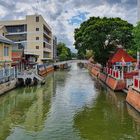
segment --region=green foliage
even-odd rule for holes
[[[86,53],[86,59],[88,59],[92,57],[93,57],[93,53],[94,55],[93,50],[87,50]]]
[[[139,21],[136,27],[135,26],[133,30],[134,40],[134,45],[131,51],[131,53],[135,53],[136,55],[136,51],[140,51],[140,23]]]
[[[78,51],[78,57],[81,58],[85,58],[87,50],[93,50],[94,54],[94,60],[104,65],[105,65],[107,60],[108,60],[110,53],[110,52],[115,50],[117,44],[124,46],[125,48],[129,50],[131,47],[133,41],[132,39],[132,35],[133,25],[128,23],[127,21],[122,20],[119,18],[108,18],[104,17],[104,18],[95,17],[91,17],[90,19],[86,21],[81,24],[80,28],[76,29],[75,28],[75,33],[74,38],[75,36],[75,47]],[[107,40],[107,44],[105,43]]]
[[[77,57],[77,53],[73,53],[72,51],[71,55],[72,59],[76,59]]]
[[[69,48],[68,49],[64,43],[60,42],[59,44],[58,42],[57,52],[58,58],[59,56],[60,61],[69,60],[71,59],[71,50]]]

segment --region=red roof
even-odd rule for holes
[[[130,62],[136,62],[136,59],[135,59],[131,56],[124,50],[122,48],[118,48],[117,50],[112,57],[109,58],[108,63],[112,63],[113,64],[117,62],[123,62],[121,61]]]

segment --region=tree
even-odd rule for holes
[[[136,27],[135,26],[133,30],[134,40],[134,44],[131,50],[132,55],[133,54],[136,54],[137,51],[140,51],[140,23],[139,21]]]
[[[58,45],[57,50],[57,54],[60,60],[60,61],[69,60],[71,59],[71,50],[68,48],[67,48],[65,44],[61,42],[59,42]]]
[[[88,59],[92,57],[93,57],[93,50],[87,50],[86,55],[87,60]]]
[[[75,29],[75,36],[74,34],[75,40],[75,47],[78,51],[78,56],[82,58],[85,57],[87,50],[93,50],[94,60],[104,65],[105,65],[107,60],[108,60],[110,53],[116,49],[116,45],[118,44],[123,46],[127,49],[129,50],[130,49],[132,45],[133,39],[132,35],[133,25],[128,23],[128,22],[123,20],[119,18],[108,18],[104,17],[104,18],[95,17],[91,17],[90,19],[82,23],[78,29]]]

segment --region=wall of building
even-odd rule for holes
[[[53,43],[51,27],[49,26],[41,15],[28,15],[25,20],[20,20],[4,21],[0,21],[0,25],[6,25],[4,26],[15,25],[27,25],[27,33],[25,33],[27,37],[26,36],[26,41],[24,41],[24,43],[26,46],[24,50],[26,52],[33,54],[37,54],[39,56],[38,61],[38,63],[42,63],[42,59],[46,60],[49,59],[53,59]],[[45,30],[46,29],[48,30],[49,34],[45,33]],[[39,17],[39,21],[37,23],[36,18],[37,17]],[[13,34],[13,37],[9,36],[10,39],[15,38]],[[36,28],[39,28],[39,31],[36,30]],[[47,56],[49,58],[44,58],[45,55],[45,57]],[[48,42],[48,43],[44,41],[47,40]],[[44,42],[45,44],[45,49],[44,46]],[[20,33],[16,34],[19,35],[19,34]],[[44,28],[45,26],[45,29]],[[8,39],[8,36],[7,37]]]
[[[5,43],[0,43],[0,67],[2,67],[6,64],[11,65],[12,57],[12,45],[4,44]],[[4,56],[4,46],[9,48],[8,51],[9,56],[8,54],[8,56]]]

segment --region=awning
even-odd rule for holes
[[[13,51],[12,54],[12,60],[15,61],[21,61],[23,58],[23,52],[21,51]]]
[[[38,56],[40,55],[30,52],[24,52],[25,55],[29,55]]]

